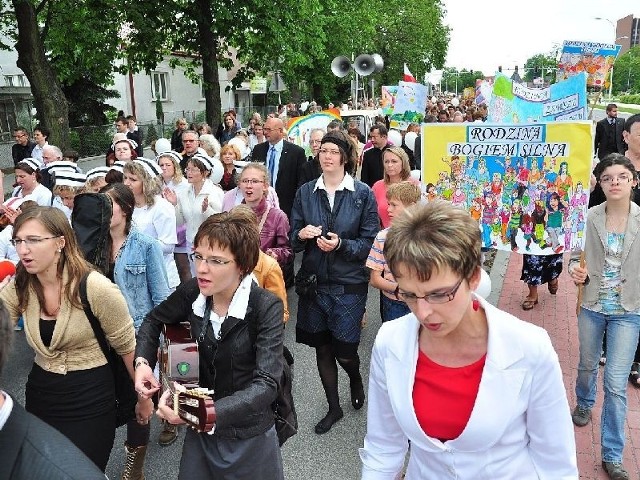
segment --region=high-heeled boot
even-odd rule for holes
[[[144,461],[147,449],[146,445],[135,447],[131,447],[125,443],[126,457],[125,465],[121,479],[122,480],[144,480]]]

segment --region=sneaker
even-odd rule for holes
[[[602,465],[605,471],[611,480],[629,480],[629,475],[627,471],[623,467],[622,463],[608,462],[602,461]]]
[[[575,425],[580,427],[584,426],[588,424],[591,418],[591,410],[587,408],[582,407],[577,405],[572,413],[572,420]]]
[[[158,444],[162,446],[167,446],[172,444],[177,438],[178,434],[178,430],[177,426],[164,421],[163,423],[164,427],[158,438]]]

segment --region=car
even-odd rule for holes
[[[374,110],[341,110],[340,114],[346,129],[354,121],[365,139],[368,138],[369,128],[374,125],[376,117],[383,115],[380,109]]]

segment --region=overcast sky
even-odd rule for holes
[[[640,0],[538,0],[534,1],[512,0],[482,0],[475,2],[464,0],[442,0],[446,9],[445,24],[451,28],[448,53],[445,66],[478,70],[491,76],[501,64],[505,72],[511,70],[516,64],[522,67],[527,59],[536,54],[550,52],[556,44],[561,44],[565,40],[573,40],[612,43],[616,30],[607,20],[597,20],[593,17],[602,17],[610,20],[615,24],[617,20],[631,14],[640,18]]]

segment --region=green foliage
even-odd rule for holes
[[[612,91],[615,93],[623,92],[632,93],[640,93],[640,46],[635,46],[625,53],[616,59],[614,66]],[[625,103],[639,103],[637,102],[622,102]]]
[[[455,92],[457,88],[459,96],[465,88],[470,87],[475,87],[477,79],[484,79],[484,74],[480,71],[476,71],[464,69],[458,71],[456,68],[448,67],[444,69],[441,84],[443,91]]]
[[[557,61],[555,52],[553,52],[546,54],[537,54],[529,58],[525,63],[525,71],[522,77],[525,82],[533,82],[534,79],[540,77],[544,78],[545,84],[554,84],[556,80]]]
[[[158,135],[156,129],[153,124],[150,124],[147,129],[146,135],[144,135],[144,143],[147,145],[151,145],[152,142],[157,140],[158,139]]]
[[[620,103],[629,104],[634,104],[639,105],[640,103],[640,94],[634,94],[630,95],[623,95],[619,97],[619,101]]]

